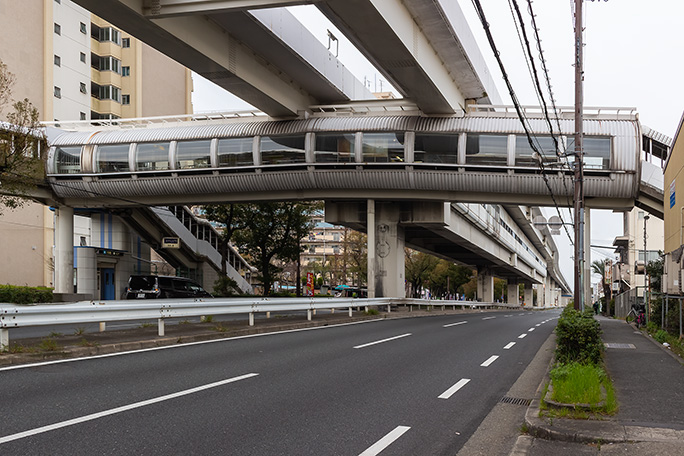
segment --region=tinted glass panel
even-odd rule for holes
[[[457,164],[458,142],[458,135],[434,135],[416,134],[414,156],[415,163],[438,163]]]
[[[205,168],[210,167],[210,150],[211,140],[205,140],[203,141],[183,141],[177,143],[176,156],[176,169],[188,169]]]
[[[363,146],[362,153],[364,162],[404,162],[404,135],[399,133],[363,133]]]
[[[299,136],[261,137],[261,150],[262,164],[267,165],[276,164],[305,163],[305,140],[303,135]]]
[[[77,174],[81,172],[80,167],[80,160],[81,146],[75,146],[71,147],[57,147],[55,151],[55,161],[57,174]]]
[[[168,156],[170,143],[142,143],[137,145],[137,170],[142,171],[169,170]]]
[[[253,165],[252,149],[253,145],[253,138],[249,137],[247,138],[232,138],[219,140],[218,151],[218,165],[224,167],[249,166]]]
[[[334,134],[316,134],[315,143],[315,161],[319,163],[346,163],[355,162],[354,143],[354,134],[332,135]]]
[[[129,279],[129,288],[136,290],[153,290],[156,286],[156,278],[158,277],[152,276],[131,276]]]
[[[537,167],[539,162],[532,148],[526,135],[516,135],[515,162],[515,166],[524,166]],[[542,154],[542,158],[545,163],[552,163],[560,161],[556,151],[556,146],[551,136],[531,136],[535,146]],[[558,140],[559,147],[563,146],[558,138]]]
[[[466,164],[489,165],[493,165],[506,166],[507,162],[507,136],[503,135],[478,135],[468,134],[466,145]]]
[[[596,169],[610,169],[611,138],[597,138],[585,137],[583,142],[584,148],[584,164],[585,168]]]
[[[129,148],[129,144],[118,144],[116,145],[100,145],[97,149],[97,172],[105,173],[114,172],[129,172],[130,170],[128,159]]]

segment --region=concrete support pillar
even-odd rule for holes
[[[534,295],[532,285],[531,283],[526,283],[524,286],[523,301],[525,308],[529,308],[533,307],[534,303],[533,298],[534,300]]]
[[[507,285],[507,303],[510,305],[515,305],[515,306],[519,305],[519,288],[517,283],[509,281]]]
[[[482,271],[478,271],[477,280],[477,298],[482,302],[494,302],[494,277],[485,270],[480,270]]]
[[[552,305],[552,279],[548,276],[547,276],[544,281],[544,290],[543,297],[544,295],[543,302],[543,307],[548,307]]]
[[[374,274],[374,287],[375,297],[405,297],[405,245],[403,228],[399,225],[400,217],[400,205],[395,203],[375,204],[374,252],[375,256]],[[368,240],[370,253],[371,248],[371,236]],[[371,287],[371,279],[369,275],[369,292]],[[369,228],[372,226],[370,222],[370,212],[369,215]],[[369,255],[369,274],[370,272],[370,254]]]
[[[375,258],[376,254],[376,229],[374,228],[376,225],[375,201],[370,198],[367,202],[367,294],[368,298],[376,298],[375,280],[376,276],[375,270],[376,264]]]
[[[74,293],[73,257],[74,245],[73,241],[74,221],[74,213],[73,208],[62,206],[55,210],[56,215],[55,232],[55,293]]]

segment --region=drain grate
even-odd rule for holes
[[[611,349],[636,349],[635,345],[627,343],[604,343],[605,347]]]
[[[501,398],[500,402],[503,403],[507,403],[517,405],[528,406],[530,405],[532,400],[530,399],[518,398],[505,396]]]

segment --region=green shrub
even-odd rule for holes
[[[7,285],[0,285],[0,303],[28,304],[52,302],[53,300],[53,291],[51,288],[43,287],[31,287]]]
[[[603,346],[601,338],[601,332],[599,323],[594,319],[590,309],[583,314],[568,306],[560,316],[556,329],[557,340],[556,359],[559,363],[566,363],[577,362],[583,364],[600,364]]]
[[[660,343],[663,343],[667,341],[668,337],[668,333],[660,328],[654,335],[654,339]]]
[[[242,293],[236,281],[229,277],[219,277],[214,283],[213,291],[213,295],[217,297],[230,297]]]

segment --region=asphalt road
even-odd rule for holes
[[[0,423],[0,455],[11,455],[178,454],[275,455],[455,455],[483,419],[517,379],[554,328],[558,311],[518,312],[485,313],[377,321],[184,345],[91,359],[47,363],[25,367],[0,368],[2,419]]]

